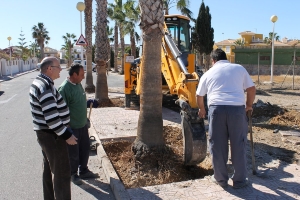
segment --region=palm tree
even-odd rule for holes
[[[269,37],[265,37],[264,42],[265,43],[271,45],[272,45],[272,40],[273,32],[269,32]],[[279,41],[280,40],[280,36],[277,35],[277,33],[274,33],[274,39],[275,41]]]
[[[135,26],[138,21],[140,12],[139,7],[135,7],[134,3],[136,3],[132,0],[128,0],[124,5],[124,7],[126,18],[124,25],[124,31],[125,35],[129,33],[130,35],[131,51],[131,55],[135,57],[136,59],[136,52],[135,33]]]
[[[162,83],[161,76],[161,50],[164,22],[164,17],[162,0],[152,1],[154,0],[139,0],[139,3],[141,11],[141,22],[140,26],[143,32],[144,41],[143,42],[143,56],[141,60],[140,77],[141,81],[140,106],[140,111],[136,139],[133,144],[132,149],[137,158],[146,153],[151,149],[160,149],[164,146],[162,112],[162,96],[161,87]]]
[[[245,42],[243,39],[238,39],[233,43],[237,46],[244,46]]]
[[[41,57],[39,58],[43,59],[44,57],[44,44],[48,44],[49,39],[50,41],[49,33],[44,26],[44,24],[40,22],[39,22],[37,26],[35,25],[33,26],[32,31],[32,36],[36,41],[38,44],[40,48],[40,53]]]
[[[96,47],[95,54],[95,61],[97,65],[97,79],[96,84],[95,99],[97,99],[100,104],[104,103],[109,101],[108,94],[108,89],[106,71],[106,66],[108,58],[109,45],[107,33],[107,0],[96,0],[97,7],[96,10],[96,20],[95,33],[96,31],[95,42]]]
[[[67,67],[70,67],[72,63],[72,51],[71,53],[73,46],[74,48],[74,42],[75,44],[74,40],[76,37],[76,35],[75,34],[65,33],[67,34],[61,37],[64,39],[65,43],[65,45],[63,45],[63,50],[64,48],[67,52],[66,57],[68,60]]]
[[[86,47],[86,76],[85,91],[88,93],[94,93],[95,91],[95,85],[93,84],[92,67],[92,6],[93,0],[85,0],[84,2],[86,7],[85,8],[84,12],[85,16],[85,31],[86,39],[88,44]]]
[[[39,46],[38,45],[36,41],[32,42],[30,40],[30,44],[29,47],[31,52],[31,56],[36,57],[36,53]]]
[[[118,44],[119,42],[118,37],[119,31],[118,33],[119,26],[119,22],[121,18],[122,20],[122,13],[120,13],[120,11],[122,7],[122,0],[115,0],[114,3],[109,4],[108,11],[107,10],[109,18],[115,21],[114,32],[114,68],[114,72],[118,72],[118,66],[117,62],[118,52]]]
[[[188,9],[190,3],[189,0],[163,0],[164,8],[166,16],[167,15],[169,14],[169,10],[173,7],[175,7],[174,3],[175,5],[176,3],[176,8],[180,11],[182,15],[188,16],[191,20],[195,21],[192,17],[193,14],[191,10]]]
[[[108,66],[108,69],[106,70],[110,70],[111,66],[111,58],[110,60],[111,56],[111,45],[110,45],[113,41],[114,43],[114,37],[112,36],[113,34],[113,28],[110,28],[108,25],[107,28],[108,41],[109,45],[109,53],[108,58],[110,59],[107,66]]]
[[[120,54],[121,60],[121,71],[118,73],[123,74],[124,72],[124,57],[125,47],[125,43],[124,36],[125,38],[124,29],[124,25],[126,16],[123,5],[122,0],[115,0],[113,4],[109,4],[110,8],[109,9],[111,10],[107,13],[110,13],[111,19],[114,19],[117,24],[117,25],[119,28],[120,39],[121,49],[121,56]],[[118,51],[116,46],[118,45],[117,40],[115,43],[115,58]],[[116,59],[115,63],[117,61]],[[112,13],[114,14],[111,14]],[[115,39],[116,41],[116,38]]]

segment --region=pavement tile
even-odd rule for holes
[[[171,200],[178,199],[253,199],[300,199],[300,166],[295,164],[287,164],[278,160],[274,160],[262,167],[257,168],[261,170],[271,167],[268,177],[264,178],[252,175],[252,170],[249,170],[249,184],[247,187],[240,189],[232,189],[232,180],[229,180],[229,186],[225,189],[211,182],[205,178],[177,183],[173,183],[156,186],[151,186],[126,190],[131,199],[155,199]],[[123,108],[110,107],[112,108],[99,108],[93,109],[91,120],[94,127],[100,139],[136,136],[136,131],[139,112],[138,110],[126,110]],[[164,125],[168,124],[169,125],[180,126],[180,118],[179,114],[170,110],[164,108],[163,113]]]

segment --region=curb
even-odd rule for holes
[[[109,183],[114,195],[117,200],[129,200],[131,199],[130,196],[122,182],[119,178],[115,170],[106,153],[103,147],[101,140],[100,140],[96,131],[92,123],[91,122],[91,126],[89,130],[89,134],[95,136],[96,139],[99,143],[99,145],[97,149],[97,155],[102,165],[106,178]]]
[[[0,80],[0,82],[3,82],[8,81],[23,75],[26,74],[36,71],[36,69],[32,69],[34,70],[30,70],[20,73],[18,73],[12,76],[8,76],[10,77],[4,80]],[[8,77],[7,75],[6,77]]]

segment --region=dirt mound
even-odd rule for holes
[[[113,98],[109,99],[110,100],[100,102],[98,107],[123,107],[124,105],[124,98]]]
[[[163,184],[167,183],[184,181],[193,179],[202,178],[207,175],[213,174],[211,163],[206,166],[204,161],[201,165],[193,167],[185,167],[183,164],[183,141],[181,129],[176,127],[166,126],[163,131],[166,144],[165,152],[157,152],[150,155],[142,160],[137,160],[131,150],[132,142],[127,140],[106,142],[102,143],[106,152],[117,172],[120,178],[123,182],[126,188],[132,188]]]

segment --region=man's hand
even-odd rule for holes
[[[198,114],[200,118],[205,118],[206,116],[206,111],[204,107],[204,97],[202,96],[198,96],[198,95],[196,96],[197,104],[199,108]]]
[[[205,118],[206,116],[206,110],[204,109],[199,109],[198,114],[200,118]]]
[[[68,139],[65,141],[70,145],[76,145],[77,143],[77,138],[73,135]]]
[[[246,103],[246,112],[251,111],[251,114],[253,110],[252,105],[255,98],[256,91],[255,86],[253,86],[251,87],[246,89],[247,94]]]

